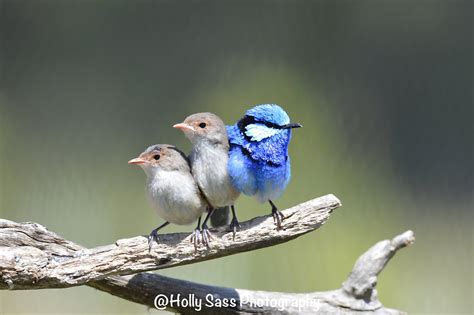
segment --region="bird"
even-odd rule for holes
[[[290,158],[288,154],[288,146],[291,139],[292,129],[303,127],[297,123],[291,123],[288,114],[279,106],[275,104],[262,104],[247,110],[244,116],[233,125],[227,127],[227,131],[230,145],[228,166],[228,170],[233,186],[243,194],[251,196],[255,195],[260,202],[268,201],[271,207],[271,213],[278,229],[280,229],[284,216],[272,201],[281,195],[289,183],[291,175]]]
[[[239,191],[232,185],[227,166],[229,157],[229,143],[225,124],[217,115],[207,112],[191,114],[181,123],[176,124],[172,127],[182,130],[184,134],[190,141],[192,145],[192,149],[189,158],[194,179],[205,197],[210,207],[207,215],[203,222],[201,230],[203,241],[209,247],[209,240],[212,236],[209,232],[207,225],[207,221],[216,208],[230,206],[232,211],[233,217],[230,225],[233,232],[233,238],[240,227],[235,212],[234,202],[240,195]]]
[[[130,160],[127,164],[135,164],[141,167],[144,171],[146,175],[146,194],[150,205],[165,222],[153,230],[148,237],[149,245],[150,250],[153,241],[158,242],[158,231],[170,223],[178,225],[189,225],[198,219],[198,224],[191,237],[191,241],[197,250],[198,243],[201,242],[200,228],[201,218],[202,214],[207,210],[208,206],[199,189],[191,173],[189,162],[185,154],[173,145],[163,144],[156,144],[150,146],[136,158]]]

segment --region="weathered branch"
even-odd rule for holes
[[[277,231],[271,216],[260,217],[241,223],[241,229],[232,241],[232,233],[225,227],[210,230],[214,236],[210,249],[200,248],[197,252],[190,240],[189,233],[181,233],[160,235],[160,242],[149,251],[147,238],[143,236],[119,240],[114,244],[91,249],[86,249],[62,238],[36,223],[17,223],[0,219],[0,289],[31,289],[69,287],[101,279],[113,275],[126,275],[146,271],[166,268],[198,262],[283,243],[314,230],[318,228],[327,221],[332,211],[342,204],[334,195],[327,195],[298,205],[283,211],[286,218],[284,222],[284,230]]]
[[[283,231],[276,231],[270,217],[259,217],[242,224],[242,231],[237,234],[235,242],[231,241],[231,233],[223,228],[212,230],[215,236],[211,249],[201,249],[196,253],[186,233],[161,235],[161,243],[148,252],[146,237],[137,237],[118,241],[114,244],[89,250],[62,238],[35,223],[18,223],[0,219],[0,289],[32,289],[75,286],[85,283],[90,286],[128,300],[152,307],[160,307],[184,313],[194,313],[201,309],[209,313],[229,314],[246,313],[263,313],[267,314],[350,313],[354,311],[373,314],[399,314],[399,311],[384,308],[378,299],[375,288],[378,275],[397,250],[414,242],[414,234],[408,231],[394,238],[377,243],[359,258],[342,288],[332,291],[301,294],[244,290],[211,286],[166,277],[146,272],[134,275],[125,275],[145,270],[159,269],[196,262],[282,243],[314,230],[326,222],[332,210],[340,206],[339,200],[331,194],[304,203],[284,211],[286,218]],[[191,299],[195,303],[185,306],[177,302]]]
[[[380,241],[366,252],[357,260],[351,273],[340,289],[331,291],[302,294],[243,290],[205,285],[166,277],[150,273],[143,273],[132,276],[114,277],[88,284],[93,287],[131,301],[152,307],[165,308],[183,313],[192,313],[204,310],[208,313],[233,314],[244,313],[287,314],[339,314],[359,312],[374,314],[403,314],[400,311],[386,308],[378,300],[375,288],[377,281],[377,276],[398,250],[414,242],[414,235],[412,231],[408,231],[390,240]],[[186,307],[178,305],[178,298],[181,302],[186,299],[195,303]],[[230,306],[216,306],[221,301],[229,301]]]

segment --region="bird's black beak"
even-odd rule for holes
[[[291,123],[289,124],[288,124],[281,126],[283,130],[284,129],[300,128],[303,126],[301,124],[295,123]]]

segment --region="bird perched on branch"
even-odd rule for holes
[[[200,230],[201,215],[205,212],[208,206],[199,189],[191,173],[190,166],[186,157],[183,152],[171,145],[165,144],[157,144],[149,147],[136,158],[132,159],[127,163],[139,165],[143,169],[147,176],[146,185],[146,193],[151,207],[156,210],[157,214],[166,221],[150,233],[149,240],[150,249],[153,241],[158,241],[157,231],[171,223],[179,225],[188,225],[198,219],[198,224],[192,235],[192,240],[196,248],[201,239]]]
[[[299,123],[290,123],[290,119],[286,112],[279,106],[274,104],[266,104],[253,107],[233,126],[226,126],[230,144],[228,168],[232,183],[239,191],[247,195],[256,195],[260,202],[268,201],[271,205],[273,217],[278,229],[281,229],[281,222],[284,218],[283,214],[279,212],[272,200],[279,197],[285,189],[290,179],[291,174],[290,167],[290,158],[288,154],[288,147],[291,137],[292,129],[302,127]]]
[[[233,217],[231,224],[234,235],[238,227],[238,222],[235,215],[234,203],[240,194],[232,184],[228,172],[229,144],[225,125],[221,119],[216,115],[212,113],[197,113],[187,117],[182,123],[176,124],[172,127],[182,130],[187,138],[192,142],[192,150],[189,156],[193,175],[196,182],[211,207],[202,225],[202,235],[203,241],[208,247],[210,235],[207,225],[207,221],[215,209],[219,207],[231,206]]]

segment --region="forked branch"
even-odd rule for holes
[[[283,243],[317,229],[328,220],[331,212],[342,204],[334,195],[327,195],[282,211],[286,217],[283,231],[276,231],[271,216],[258,217],[242,223],[242,229],[232,241],[232,232],[224,227],[210,230],[214,236],[211,249],[200,248],[197,252],[186,233],[161,235],[160,242],[149,251],[147,238],[143,236],[120,240],[114,244],[91,249],[87,249],[64,239],[36,223],[18,223],[0,219],[0,288],[13,290],[67,287],[84,284],[136,303],[186,313],[200,312],[227,314],[254,313],[275,314],[352,313],[356,311],[373,314],[400,314],[400,311],[384,308],[378,299],[376,289],[377,277],[396,251],[414,242],[413,232],[408,231],[390,240],[378,242],[359,258],[342,288],[331,291],[302,294],[256,291],[210,286],[166,277],[142,271],[161,269],[202,261]],[[183,298],[192,297],[195,303],[186,307],[172,302],[179,296]]]

